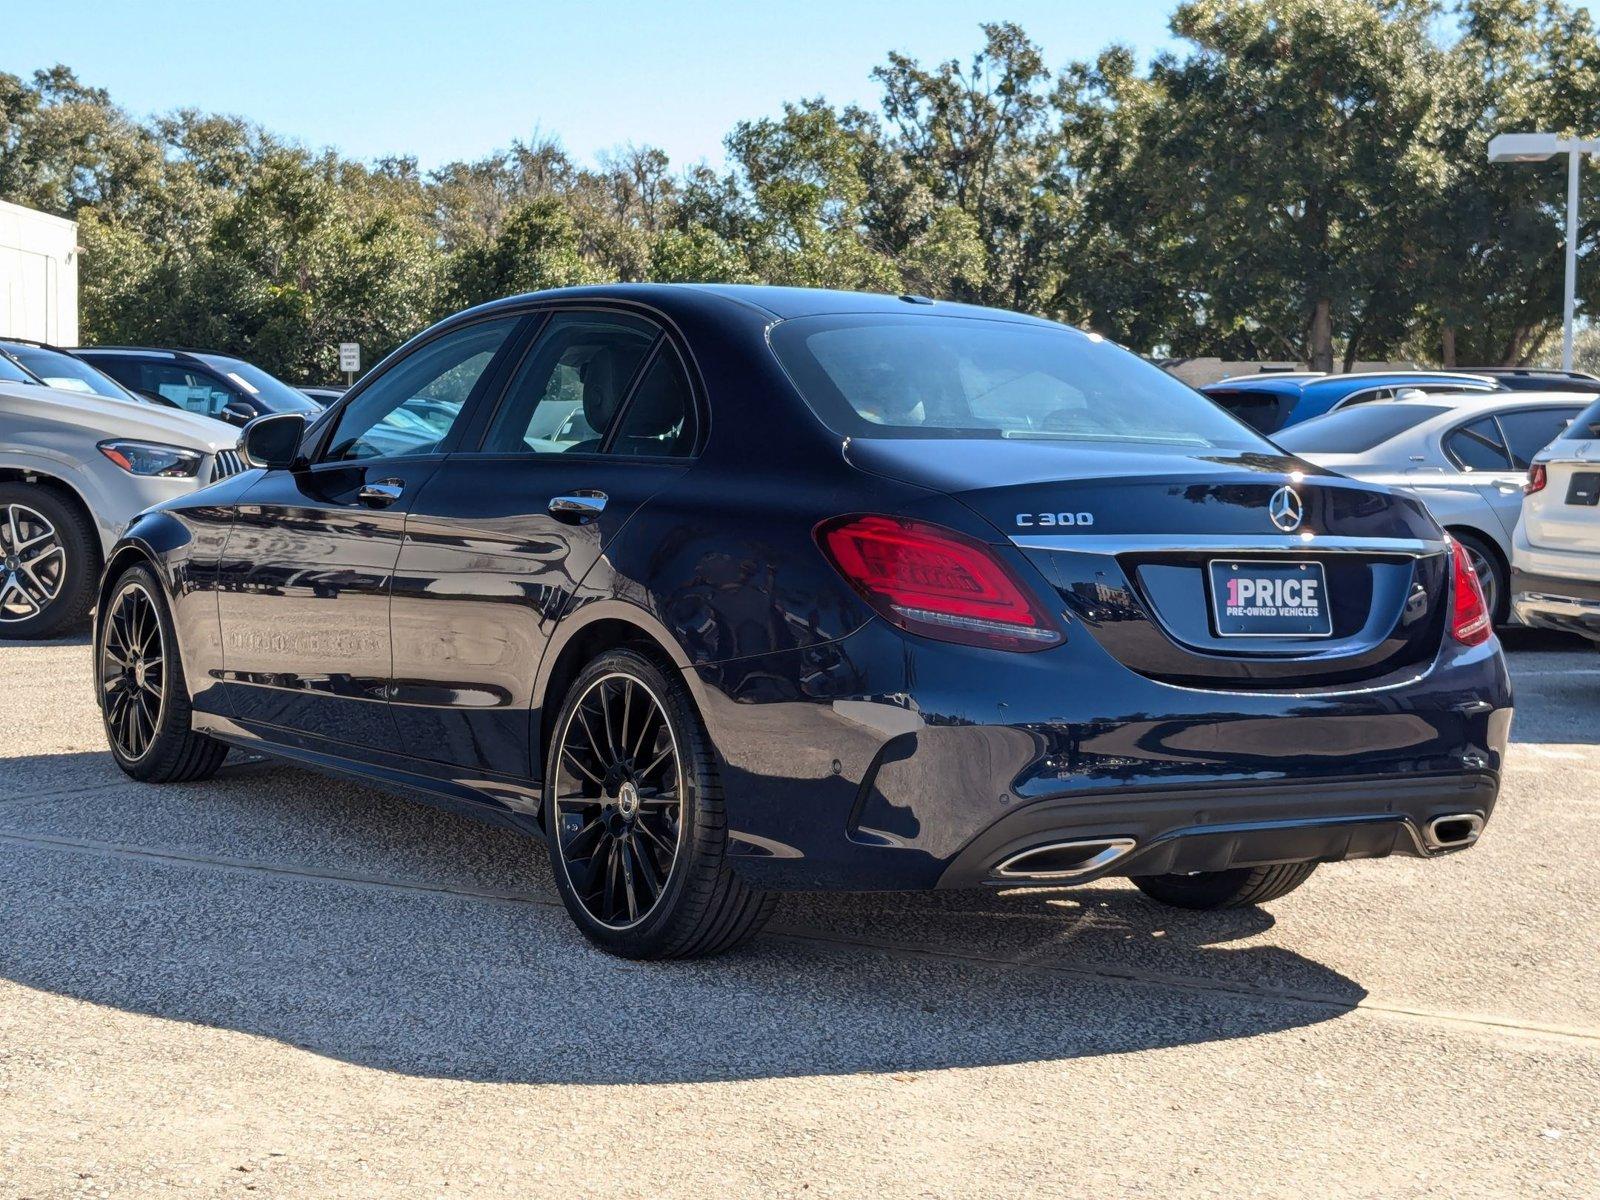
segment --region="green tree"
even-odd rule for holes
[[[600,276],[581,254],[577,227],[568,208],[556,196],[542,196],[519,204],[510,211],[497,235],[485,243],[463,249],[453,257],[447,269],[450,307],[461,307],[520,292],[596,282]]]

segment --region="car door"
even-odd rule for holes
[[[408,511],[441,463],[475,397],[488,389],[521,318],[512,316],[455,327],[416,347],[352,395],[321,426],[302,469],[267,471],[241,498],[218,578],[224,685],[231,710],[238,719],[359,747],[395,749],[395,736],[385,697],[390,678],[389,587]]]
[[[1440,440],[1445,454],[1461,473],[1463,482],[1473,490],[1493,513],[1503,536],[1509,536],[1520,510],[1522,475],[1516,468],[1499,423],[1492,413],[1457,426]]]
[[[1482,417],[1449,433],[1442,442],[1447,454],[1466,474],[1470,483],[1493,511],[1506,539],[1510,537],[1520,516],[1526,472],[1533,455],[1560,433],[1582,408],[1574,405],[1506,410]]]
[[[452,453],[419,496],[409,519],[392,591],[394,670],[391,708],[404,745],[432,760],[522,780],[538,777],[529,750],[531,686],[551,632],[592,567],[638,507],[689,469],[700,417],[683,356],[659,326],[641,315],[619,311],[567,309],[552,313],[514,372],[475,446]]]

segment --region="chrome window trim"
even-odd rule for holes
[[[1079,551],[1100,554],[1195,552],[1213,553],[1269,551],[1273,552],[1296,551],[1323,553],[1429,555],[1445,552],[1445,541],[1404,538],[1364,538],[1286,535],[1179,535],[1173,534],[1085,535],[1059,534],[1052,535],[1012,536],[1012,544],[1024,549]]]

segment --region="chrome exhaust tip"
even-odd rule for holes
[[[1484,818],[1474,813],[1440,815],[1430,819],[1425,826],[1424,840],[1429,850],[1447,850],[1460,848],[1473,844],[1478,838],[1484,826]]]
[[[1124,857],[1136,846],[1134,838],[1118,837],[1089,839],[1043,845],[1024,850],[1005,859],[992,870],[992,879],[1028,881],[1056,881],[1076,878],[1096,872]]]

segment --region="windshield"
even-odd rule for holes
[[[297,412],[311,414],[319,412],[321,408],[303,394],[247,361],[221,355],[200,355],[202,359],[262,407],[273,412]]]
[[[78,391],[115,399],[147,403],[89,364],[62,352],[34,346],[12,345],[8,350],[21,364],[51,387],[72,391]]]
[[[1158,443],[1200,448],[1272,450],[1268,443],[1172,376],[1097,336],[1060,326],[940,316],[858,314],[800,318],[779,323],[769,332],[773,350],[811,407],[827,427],[844,436],[887,438],[981,438]]]
[[[0,354],[0,382],[24,383],[34,385],[39,384],[39,380],[18,366],[3,354]]]
[[[1441,406],[1403,403],[1383,403],[1345,409],[1292,427],[1277,434],[1275,439],[1282,448],[1298,454],[1350,454],[1366,452],[1432,417],[1451,410]]]

